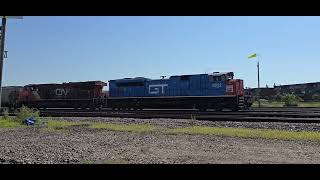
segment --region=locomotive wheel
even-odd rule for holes
[[[208,109],[204,108],[200,108],[199,110],[200,112],[204,112]]]
[[[215,111],[220,112],[224,109],[220,107],[217,108],[215,108]]]
[[[239,109],[239,107],[234,107],[230,109],[233,111],[238,111]]]
[[[91,111],[95,111],[96,107],[94,105],[90,105],[90,109]]]

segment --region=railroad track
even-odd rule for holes
[[[123,114],[127,115],[134,114],[153,115],[155,114],[174,115],[215,115],[236,116],[240,116],[261,117],[290,117],[311,118],[320,118],[320,113],[297,112],[262,112],[252,111],[226,112],[228,111],[222,112],[208,111],[204,112],[194,111],[166,111],[150,110],[146,110],[144,111],[40,111],[42,115],[43,114],[66,114],[79,115],[79,116],[87,114],[90,115],[118,115]]]
[[[265,107],[261,108],[252,108],[251,112],[252,111],[258,111],[262,112],[260,111],[268,112],[272,111],[283,112],[316,112],[320,113],[320,108],[314,107]]]
[[[108,117],[131,118],[138,118],[143,119],[160,118],[183,119],[207,120],[214,121],[228,121],[251,122],[279,122],[302,123],[320,123],[320,108],[294,108],[294,110],[289,109],[277,108],[263,108],[244,111],[233,112],[229,111],[224,111],[220,112],[212,111],[200,112],[196,110],[188,109],[170,109],[166,110],[162,109],[146,109],[141,111],[131,110],[121,110],[116,111],[109,109],[105,108],[99,111],[94,111],[82,109],[81,110],[67,109],[52,109],[40,110],[40,115],[46,117]],[[15,115],[14,113],[9,115]]]
[[[106,113],[113,114],[176,114],[199,115],[239,115],[256,116],[254,117],[261,116],[268,116],[266,117],[272,116],[295,117],[319,117],[320,119],[320,111],[303,111],[305,110],[300,111],[296,110],[297,111],[288,111],[276,110],[272,111],[258,110],[257,109],[251,110],[244,110],[236,112],[228,111],[221,111],[219,112],[211,110],[202,112],[197,110],[191,109],[147,109],[136,111],[138,110],[117,110],[105,109],[97,111],[85,110],[63,109],[50,109],[46,110],[42,110],[39,112],[46,113],[57,113],[59,112],[64,113],[68,113],[81,114],[85,113],[94,114],[92,113],[102,114]]]
[[[132,111],[94,111],[50,111],[41,111],[41,116],[58,117],[107,117],[130,118],[148,119],[155,118],[160,118],[183,119],[205,120],[216,121],[228,121],[251,122],[279,122],[302,123],[320,123],[320,113],[292,112],[262,112],[250,111],[228,112],[208,112],[188,111],[170,110],[166,111],[162,110],[154,110]]]
[[[296,112],[301,113],[320,113],[320,108],[309,108],[305,107],[307,108],[254,108],[250,110],[241,110],[238,112],[254,112],[261,113],[266,112],[288,113],[292,112],[292,113]],[[140,112],[191,112],[196,112],[199,110],[193,109],[144,109],[144,110]],[[92,112],[92,110],[86,109],[80,109],[74,110],[76,109],[68,108],[59,109],[57,108],[55,109],[51,108],[53,109],[40,110],[44,112],[50,111],[77,112]],[[95,110],[95,112],[138,112],[135,110],[112,110],[109,108],[104,108],[101,110]],[[226,110],[224,111],[218,113],[231,113],[230,111]],[[211,110],[209,108],[209,110],[205,112],[215,112],[217,111]]]

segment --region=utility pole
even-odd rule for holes
[[[2,95],[2,79],[3,69],[3,65],[4,55],[7,53],[4,51],[5,45],[5,38],[6,26],[6,22],[7,18],[14,19],[21,19],[24,17],[20,16],[2,16],[2,22],[1,31],[0,52],[0,111],[1,109],[1,103]]]
[[[258,92],[257,93],[258,101],[259,109],[261,107],[260,98],[260,84],[259,69],[259,55],[258,57],[257,65],[258,77]]]
[[[5,39],[6,23],[6,18],[4,15],[2,18],[1,34],[0,55],[0,108],[1,110],[1,106],[2,92],[2,80],[3,68],[4,52]]]

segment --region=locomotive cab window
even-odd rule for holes
[[[182,76],[181,75],[180,80],[189,80],[189,76]]]
[[[232,80],[234,76],[235,75],[231,72],[232,73],[228,73],[225,75],[227,80]]]
[[[212,81],[214,82],[221,81],[221,77],[219,76],[212,76]]]
[[[209,76],[209,80],[210,82],[214,82],[221,81],[222,80],[220,76],[211,76],[213,75]]]
[[[138,86],[144,86],[144,83],[142,82],[128,82],[126,83],[116,83],[116,86],[119,87],[123,87]]]
[[[221,75],[220,77],[220,81],[226,81],[227,79],[226,75]]]

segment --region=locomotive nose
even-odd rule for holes
[[[235,79],[231,80],[227,80],[226,83],[226,95],[234,95],[243,96],[244,94],[243,84],[243,80],[239,79]]]

